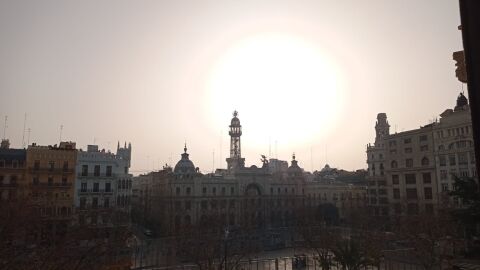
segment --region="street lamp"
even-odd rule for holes
[[[227,244],[229,232],[228,228],[225,228],[224,241],[224,260],[225,268],[223,269],[227,270]]]

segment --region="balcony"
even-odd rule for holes
[[[112,189],[108,190],[101,189],[97,190],[89,189],[77,189],[77,193],[80,194],[85,195],[89,194],[106,195],[113,195],[113,191]]]
[[[72,187],[72,183],[48,183],[40,182],[38,183],[30,183],[29,185],[30,187],[47,188],[70,188]]]
[[[105,178],[110,179],[108,178],[113,178],[117,177],[117,174],[113,173],[107,176],[105,173],[101,174],[89,173],[84,173],[80,172],[76,174],[80,178]]]
[[[63,168],[52,168],[54,169],[48,168],[33,168],[32,167],[28,168],[28,170],[29,173],[41,173],[60,174],[70,174],[75,172],[76,171],[72,168],[65,169]]]
[[[14,188],[18,187],[18,184],[16,183],[0,183],[0,188]]]

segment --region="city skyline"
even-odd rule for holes
[[[114,151],[117,141],[133,142],[132,172],[157,169],[165,163],[174,164],[178,161],[186,140],[192,160],[204,172],[226,167],[225,159],[228,155],[228,123],[233,110],[238,110],[244,127],[243,152],[247,165],[260,164],[260,154],[266,154],[287,161],[295,151],[301,167],[318,171],[326,162],[326,150],[330,165],[350,170],[365,168],[365,145],[375,137],[373,128],[376,114],[383,111],[390,117],[392,132],[412,129],[426,124],[448,108],[453,108],[456,96],[463,86],[456,80],[451,52],[461,49],[458,10],[458,3],[437,0],[433,9],[431,4],[412,1],[386,5],[379,0],[368,6],[353,2],[343,4],[275,2],[277,4],[225,3],[218,5],[200,5],[189,1],[186,5],[163,2],[145,2],[132,8],[125,2],[120,2],[110,11],[110,5],[61,3],[48,2],[23,4],[3,1],[0,5],[0,34],[6,39],[0,46],[0,54],[5,61],[0,67],[0,86],[2,93],[0,117],[9,116],[7,135],[15,148],[21,146],[24,117],[27,113],[27,128],[31,128],[30,143],[57,144],[62,126],[62,139],[75,141],[80,149],[94,143]],[[287,67],[264,74],[260,71],[286,62]],[[237,74],[247,75],[249,84],[239,81]],[[292,57],[276,59],[285,51]],[[265,49],[274,45],[278,50],[270,53]],[[284,74],[295,74],[283,81]],[[260,79],[255,81],[256,72],[261,73]],[[240,82],[236,90],[231,82]],[[250,71],[258,63],[258,70]],[[306,86],[298,80],[309,82]]]

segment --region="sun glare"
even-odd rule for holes
[[[207,87],[209,92],[208,98],[209,110],[213,124],[216,128],[225,126],[234,108],[240,112],[240,118],[244,127],[244,139],[249,145],[256,146],[265,145],[266,140],[274,140],[280,143],[292,145],[309,143],[313,143],[328,133],[341,109],[342,103],[342,88],[338,69],[334,62],[322,52],[320,46],[292,36],[273,34],[263,34],[244,39],[227,50],[215,65],[211,72]]]

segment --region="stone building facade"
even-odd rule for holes
[[[349,211],[363,207],[366,199],[366,187],[317,181],[300,167],[294,154],[289,167],[286,161],[271,160],[275,165],[271,166],[269,161],[264,157],[262,168],[254,165],[249,167],[245,166],[245,160],[241,155],[241,136],[242,130],[236,111],[231,122],[229,133],[231,137],[230,156],[226,160],[228,169],[217,169],[215,173],[202,174],[191,160],[186,145],[179,161],[174,168],[166,167],[163,170],[135,177],[133,182],[135,197],[134,207],[136,211],[137,218],[149,224],[160,224],[161,234],[169,235],[174,234],[182,227],[197,223],[213,214],[229,226],[252,226],[262,229],[280,228],[294,225],[295,219],[300,211],[307,207],[315,207],[328,204],[336,207],[340,219],[345,217]]]
[[[0,201],[14,201],[24,196],[25,186],[25,173],[26,151],[25,149],[11,149],[10,145],[8,140],[2,140],[0,147]]]
[[[129,215],[130,207],[132,176],[129,172],[131,156],[131,144],[125,145],[122,149],[118,143],[116,154],[109,151],[99,150],[97,145],[87,145],[87,151],[78,150],[78,160],[76,166],[75,197],[75,205],[78,215],[78,222],[80,225],[103,226],[108,226],[112,222],[111,217],[112,213],[116,211],[121,211]]]
[[[440,120],[413,130],[393,134],[389,132],[389,124],[385,113],[379,113],[375,127],[376,133],[375,143],[367,145],[368,183],[368,204],[375,215],[382,216],[425,213],[435,213],[438,207],[447,202],[442,199],[452,187],[455,176],[475,176],[475,166],[470,113],[468,101],[464,95],[460,93],[454,110],[449,109],[440,115]]]
[[[27,147],[26,154],[26,174],[25,178],[28,185],[27,190],[29,198],[33,204],[38,210],[43,219],[44,226],[42,227],[41,236],[43,238],[58,235],[60,236],[65,233],[68,227],[73,222],[74,205],[75,167],[77,159],[77,152],[75,143],[71,142],[62,142],[57,146],[41,146],[34,144]]]

